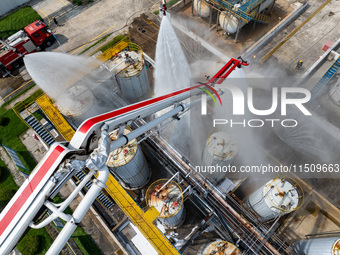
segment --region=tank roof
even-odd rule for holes
[[[144,59],[141,51],[123,51],[121,52],[116,54],[112,61],[109,61],[108,64],[109,69],[115,73],[117,75],[125,77],[129,77],[137,75],[143,68],[144,66]]]
[[[137,152],[138,147],[136,143],[136,139],[131,139],[128,143],[121,147],[111,152],[110,152],[106,165],[110,167],[118,167],[126,164],[130,162],[133,158]],[[119,130],[118,129],[109,133],[110,138],[111,142],[116,140],[118,138],[118,134]],[[123,135],[124,134],[125,135],[131,132],[128,128],[125,128]]]
[[[238,248],[233,244],[226,241],[215,241],[207,246],[203,251],[202,254],[205,255],[242,255],[242,254]]]
[[[164,185],[169,179],[160,179],[151,184],[146,193],[146,202],[149,207],[154,206],[160,213],[159,217],[163,218],[167,218],[172,216],[179,212],[181,208],[183,203],[183,199],[182,190],[178,183],[171,181],[165,187]]]
[[[277,178],[266,183],[263,189],[263,195],[267,204],[273,211],[282,212],[293,211],[297,209],[299,204],[300,198],[301,198],[298,191],[298,187],[294,184],[292,180],[288,180],[283,178]]]
[[[215,158],[222,161],[226,161],[231,159],[234,158],[238,150],[238,147],[230,140],[230,136],[227,133],[219,131],[211,134],[208,139],[206,145],[209,154]]]

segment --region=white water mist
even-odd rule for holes
[[[154,75],[155,83],[155,96],[163,95],[177,90],[189,86],[190,84],[191,75],[190,68],[183,52],[175,32],[168,18],[169,17],[164,16],[162,20],[158,36],[156,48],[156,54],[155,61],[156,63]]]

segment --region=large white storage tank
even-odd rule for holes
[[[110,152],[106,165],[108,166],[111,173],[118,178],[121,183],[125,188],[133,190],[141,188],[147,184],[151,176],[151,172],[148,165],[146,160],[140,148],[137,144],[137,140],[135,138],[122,147]],[[118,136],[119,130],[116,130],[109,133],[111,141],[115,141]],[[127,127],[124,131],[124,135],[128,134],[130,131]]]
[[[230,34],[236,33],[238,29],[242,28],[246,23],[245,21],[240,18],[237,17],[230,12],[228,11],[225,11],[221,12],[219,17],[219,21],[221,28],[225,30],[228,33],[232,33]],[[270,6],[273,2],[273,0],[266,0],[259,6],[261,7],[256,7],[252,12],[256,11],[258,13],[260,13]],[[247,13],[246,8],[242,9],[242,4],[235,4],[233,8],[233,9],[236,13],[238,9],[242,10],[242,11]],[[247,0],[244,4],[247,6]],[[251,13],[247,14],[250,16],[253,14]]]
[[[340,253],[340,238],[338,237],[333,237],[329,238],[323,238],[309,239],[298,241],[293,244],[293,246],[296,251],[298,255],[339,255]]]
[[[160,213],[158,219],[166,228],[173,229],[180,227],[183,223],[185,219],[185,211],[182,190],[178,183],[174,181],[166,179],[160,179],[151,184],[146,193],[146,202],[149,207],[154,206]]]
[[[303,200],[303,195],[302,190],[295,181],[291,179],[281,178],[277,178],[267,182],[266,184],[250,195],[246,202],[246,205],[262,218],[265,221],[271,220],[277,217],[291,212],[299,208]]]
[[[128,43],[129,47],[123,51],[117,54],[113,60],[108,63],[108,66],[113,73],[114,73],[119,85],[120,90],[124,98],[133,103],[139,101],[144,100],[150,97],[151,91],[148,77],[146,69],[142,50],[139,46],[132,43]]]
[[[216,241],[211,243],[207,245],[203,248],[202,252],[198,253],[201,255],[215,255],[219,254],[224,255],[242,255],[242,254],[238,248],[233,244],[226,241],[219,240],[221,241]]]
[[[205,166],[215,166],[217,165],[222,167],[227,166],[231,164],[238,151],[238,146],[232,142],[230,137],[227,133],[220,131],[212,132],[209,136],[207,141],[206,146],[203,152],[203,156],[202,165]],[[220,181],[225,177],[225,173],[221,172],[215,172],[210,174],[210,173],[206,176],[215,181],[216,183]]]
[[[194,8],[198,15],[205,18],[208,17],[209,17],[211,9],[209,5],[203,0],[194,0]]]
[[[91,90],[88,88],[84,86],[80,85],[76,85],[67,89],[63,94],[59,96],[57,101],[56,104],[60,112],[65,116],[67,116],[72,117],[81,115],[86,112],[90,109],[92,105],[94,100],[94,96]]]

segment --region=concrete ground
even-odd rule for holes
[[[251,22],[245,25],[241,30],[237,41],[235,43],[235,34],[228,35],[219,25],[216,26],[218,18],[214,10],[212,17],[211,27],[209,29],[209,18],[202,18],[194,11],[192,16],[192,11],[191,4],[190,4],[175,15],[181,24],[185,25],[188,29],[209,42],[212,46],[221,50],[230,57],[238,57],[248,48],[257,41],[265,34],[275,26],[283,19],[297,8],[296,1],[282,0],[277,0],[272,14],[270,14],[268,9],[264,14],[269,16],[268,24],[262,24]]]
[[[40,141],[36,139],[33,137],[34,133],[32,129],[30,128],[23,134],[20,137],[21,142],[22,142],[30,153],[33,158],[38,162],[43,158],[47,151],[47,150]]]
[[[83,47],[80,51],[76,51],[76,50],[100,35],[112,32],[121,33],[127,23],[131,22],[133,17],[138,16],[143,12],[147,11],[156,1],[149,0],[135,1],[131,0],[123,1],[96,0],[89,4],[78,6],[72,4],[66,0],[45,0],[43,1],[37,1],[31,6],[44,18],[46,23],[50,22],[50,26],[61,44],[66,53],[78,54],[87,47]],[[49,50],[60,52],[62,51],[56,42]],[[50,18],[55,17],[61,26],[57,27]]]
[[[298,77],[300,76],[324,53],[321,49],[329,40],[336,41],[340,35],[340,31],[337,29],[340,21],[339,17],[340,5],[340,1],[331,1],[308,22],[294,35],[285,42],[267,61],[276,60],[278,63],[281,70],[285,70],[291,75]],[[272,49],[319,8],[327,0],[310,0],[306,11],[280,33],[267,45],[257,54],[257,59],[261,59]],[[304,64],[302,69],[298,71],[295,70],[296,65],[299,60],[303,60]],[[310,84],[307,88],[311,88],[314,84]],[[320,70],[321,74],[319,76],[323,74],[323,70]]]

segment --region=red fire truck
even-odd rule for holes
[[[0,41],[0,77],[8,75],[11,71],[19,67],[23,60],[23,56],[30,53],[38,51],[47,47],[51,46],[55,38],[44,23],[38,20],[25,27],[24,30],[21,30],[9,37],[4,41]]]

